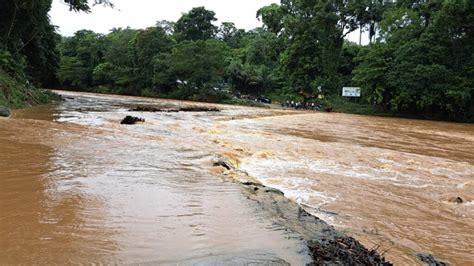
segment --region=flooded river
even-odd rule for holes
[[[11,119],[0,119],[0,264],[30,263],[47,264],[100,262],[105,263],[178,263],[259,262],[304,264],[310,261],[303,242],[296,236],[275,225],[275,221],[259,212],[255,202],[247,199],[245,189],[213,166],[213,157],[222,155],[233,159],[241,170],[268,186],[278,188],[309,211],[362,242],[367,248],[376,248],[395,264],[416,264],[416,253],[430,253],[441,259],[457,265],[471,265],[474,260],[474,125],[322,113],[312,113],[216,105],[222,112],[187,112],[171,113],[129,112],[130,108],[140,105],[162,107],[197,105],[193,103],[129,97],[61,92],[68,98],[58,105],[37,107],[16,111]],[[120,120],[126,115],[142,116],[147,122],[131,126],[120,125]]]

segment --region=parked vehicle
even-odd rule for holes
[[[262,103],[271,104],[272,102],[270,98],[266,96],[262,96],[264,95],[260,96],[257,99],[257,101]]]

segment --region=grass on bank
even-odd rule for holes
[[[324,108],[332,107],[334,112],[348,113],[353,114],[365,115],[388,116],[393,116],[393,114],[389,112],[381,110],[380,107],[376,107],[370,104],[359,99],[353,98],[347,98],[340,96],[329,96],[322,100],[321,102]]]
[[[36,88],[30,85],[20,82],[12,77],[0,68],[0,106],[5,106],[10,108],[15,109],[26,107],[34,105],[43,104],[49,103],[55,100],[59,100],[60,96],[53,93],[47,90],[41,89]]]
[[[350,98],[344,97],[337,95],[331,95],[324,98],[316,100],[322,105],[322,111],[326,108],[332,108],[334,112],[348,113],[353,114],[367,115],[388,116],[394,116],[391,112],[384,111],[379,107],[375,107],[363,99],[359,98]],[[268,96],[276,103],[281,103],[287,101],[293,101],[298,102],[302,100],[302,97],[293,91],[286,89],[288,90],[278,90]]]

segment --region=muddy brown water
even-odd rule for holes
[[[67,92],[59,92],[69,98],[57,105],[37,107],[16,111],[11,119],[0,119],[0,263],[132,263],[251,263],[258,262],[304,264],[309,261],[304,245],[298,238],[275,225],[275,221],[259,212],[255,202],[249,201],[243,188],[212,166],[212,159],[218,154],[233,157],[241,169],[264,184],[284,191],[286,196],[300,203],[305,209],[357,239],[369,248],[375,247],[395,264],[417,264],[416,253],[428,253],[456,265],[471,265],[474,261],[474,125],[338,114],[312,113],[216,105],[222,112],[172,113],[128,112],[129,108],[139,105],[167,106],[205,105],[195,103],[128,97]],[[146,123],[128,126],[118,124],[125,115],[145,117]],[[462,204],[452,202],[458,197],[462,198]]]

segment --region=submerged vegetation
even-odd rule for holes
[[[70,37],[58,37],[47,15],[52,1],[2,0],[3,6],[0,23],[2,38],[0,45],[0,74],[23,84],[28,80],[36,86],[69,88],[76,90],[230,103],[239,102],[233,95],[246,95],[254,98],[260,95],[268,95],[276,100],[301,99],[302,94],[313,96],[315,100],[334,106],[335,110],[368,114],[406,115],[426,118],[459,121],[474,121],[474,115],[474,10],[474,2],[465,0],[434,0],[430,1],[410,0],[391,1],[381,0],[348,1],[298,0],[281,0],[281,3],[262,7],[256,14],[265,26],[249,31],[238,29],[233,22],[224,22],[216,26],[217,17],[215,13],[202,7],[193,8],[176,22],[158,21],[155,26],[144,29],[116,28],[105,35],[82,29]],[[347,35],[360,30],[368,32],[370,42],[367,46],[346,41]],[[340,96],[342,86],[357,86],[362,88],[362,97],[358,99],[345,99]],[[87,0],[75,1],[63,1],[75,11],[90,11]],[[95,0],[94,3],[110,5],[108,1]]]

